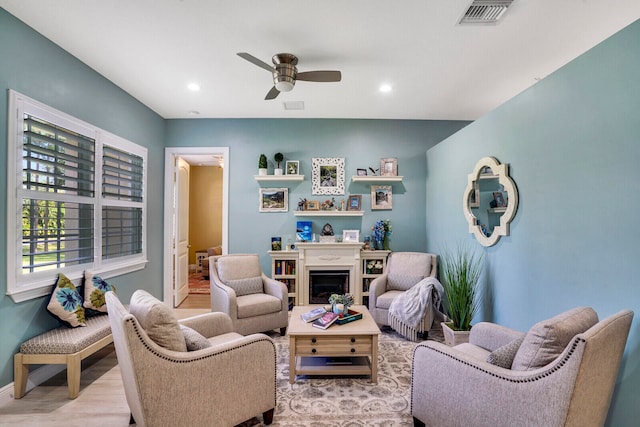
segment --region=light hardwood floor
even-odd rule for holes
[[[112,427],[125,427],[129,425],[130,412],[128,407],[113,344],[82,361],[82,367],[80,394],[75,400],[69,400],[66,378],[66,370],[28,392],[22,399],[11,401],[0,407],[0,426],[43,427],[84,427],[89,426]],[[190,295],[174,312],[179,319],[211,311],[209,295]]]

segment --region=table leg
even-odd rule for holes
[[[378,358],[378,335],[373,335],[372,345],[371,366],[371,379],[372,383],[377,383]]]
[[[289,383],[292,384],[295,382],[295,369],[296,365],[295,348],[295,338],[294,336],[290,336],[290,344],[289,342],[290,352],[289,358],[290,360],[290,364]]]

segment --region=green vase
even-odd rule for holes
[[[383,241],[383,249],[386,250],[390,250],[389,241],[389,234],[391,233],[386,233],[384,238]]]

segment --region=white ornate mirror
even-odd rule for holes
[[[494,157],[484,157],[477,163],[472,173],[468,175],[468,181],[463,200],[463,210],[469,226],[469,232],[474,234],[479,243],[484,246],[493,246],[503,236],[509,235],[509,225],[516,213],[518,202],[518,194],[514,181],[509,177],[508,164],[501,164]]]

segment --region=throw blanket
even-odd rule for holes
[[[440,306],[442,296],[444,289],[439,281],[432,277],[427,277],[394,299],[390,305],[389,310],[388,318],[390,326],[399,333],[412,341],[416,341],[419,327],[428,310],[433,310],[438,311]]]

